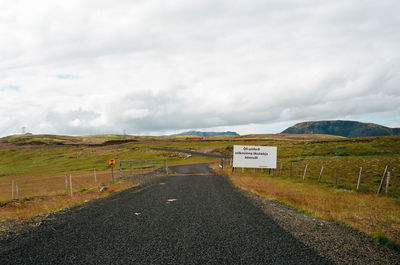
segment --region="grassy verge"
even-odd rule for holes
[[[298,180],[287,178],[275,177],[267,175],[255,175],[249,171],[242,173],[241,171],[231,174],[231,168],[225,168],[223,173],[228,174],[235,185],[245,190],[249,191],[266,198],[283,202],[301,211],[319,218],[338,221],[342,222],[368,234],[376,238],[378,242],[382,243],[393,248],[399,248],[400,240],[400,202],[394,198],[372,194],[359,193],[345,189],[320,185],[316,183],[304,182]]]
[[[20,199],[16,199],[8,201],[3,201],[0,205],[1,210],[0,213],[0,222],[3,222],[11,220],[17,220],[28,219],[38,215],[46,214],[52,212],[61,210],[75,205],[79,205],[87,201],[94,199],[105,197],[113,193],[132,187],[132,183],[124,181],[119,181],[107,184],[108,189],[100,192],[99,187],[81,187],[73,192],[73,197],[68,192],[38,196],[27,197]]]

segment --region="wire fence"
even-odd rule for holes
[[[382,193],[396,197],[400,197],[400,157],[356,157],[350,158],[329,158],[307,159],[283,159],[279,160],[275,169],[251,169],[237,168],[233,171],[237,174],[243,173],[250,174],[257,176],[264,176],[266,175],[285,178],[290,178],[297,181],[312,182],[334,187],[338,189],[352,190],[365,193],[378,193],[378,189]],[[230,160],[224,160],[225,166],[230,166]]]
[[[135,166],[129,169],[125,163],[125,168],[117,167],[113,170],[99,171],[95,169],[88,172],[78,172],[62,174],[51,176],[36,175],[8,176],[0,178],[0,201],[7,201],[15,199],[22,199],[37,196],[48,196],[60,194],[73,194],[74,192],[92,189],[113,181],[130,181],[135,185],[148,183],[156,178],[167,174],[167,163],[164,159],[162,163],[158,161],[146,161],[139,167]]]
[[[4,177],[0,179],[0,201],[5,201],[15,199],[22,199],[37,196],[44,196],[69,193],[71,192],[71,185],[73,192],[98,186],[102,183],[108,182],[112,180],[111,171],[95,171],[95,169],[91,172],[83,172],[67,174],[62,174],[54,176],[27,175],[25,176],[9,176],[5,178]]]

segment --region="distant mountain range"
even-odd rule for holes
[[[171,135],[174,136],[191,136],[206,137],[225,136],[239,136],[239,134],[235,132],[228,131],[224,132],[209,132],[191,131],[186,131],[188,132],[184,132],[177,134]]]
[[[281,133],[288,134],[325,134],[348,137],[358,137],[381,136],[387,136],[400,135],[400,128],[391,128],[376,124],[372,123],[366,123],[354,121],[333,120],[331,121],[316,121],[302,122],[295,125],[286,129]]]

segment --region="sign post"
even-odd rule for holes
[[[112,169],[112,181],[114,184],[114,178],[113,169],[116,164],[116,159],[114,158],[109,158],[108,160],[108,164]]]
[[[267,146],[252,146],[234,145],[233,154],[233,167],[252,168],[266,168],[275,169],[277,166],[277,147]]]

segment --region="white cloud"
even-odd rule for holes
[[[0,45],[0,136],[20,132],[21,124],[27,124],[31,132],[38,133],[80,134],[112,132],[120,133],[124,129],[133,134],[160,133],[189,129],[223,128],[243,133],[260,132],[275,132],[298,121],[326,119],[363,119],[372,115],[375,121],[386,125],[399,123],[400,111],[397,107],[400,102],[400,61],[399,2],[394,0],[369,2],[359,0],[353,1],[280,0],[222,1],[113,1],[78,0],[65,2],[16,0],[0,2],[0,34],[2,38]]]

